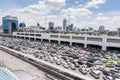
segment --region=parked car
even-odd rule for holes
[[[93,63],[89,62],[88,62],[85,64],[89,67],[92,67],[93,65]]]
[[[115,67],[116,70],[120,70],[120,64],[116,64]]]
[[[95,69],[91,69],[90,73],[95,79],[99,79],[100,77],[100,71]]]
[[[50,57],[49,60],[50,63],[54,63],[54,59]]]
[[[77,69],[78,68],[81,66],[76,62],[73,63]]]
[[[93,63],[96,65],[103,65],[103,62],[99,60],[98,60]]]
[[[74,64],[72,63],[69,65],[72,70],[76,70],[76,68]]]
[[[55,61],[57,65],[60,65],[61,63],[61,61],[59,60],[57,60]]]
[[[105,66],[111,68],[115,67],[115,65],[113,61],[109,61],[107,62],[106,62]]]
[[[109,70],[105,70],[105,68],[102,72],[104,75],[109,76],[113,76],[112,73],[111,74]]]
[[[81,61],[76,62],[80,65],[81,65],[85,64]]]
[[[106,80],[116,80],[111,76],[104,76],[103,79]]]
[[[66,63],[64,63],[62,64],[64,68],[68,69],[69,67],[70,66]]]
[[[47,56],[43,58],[45,59],[43,60],[48,61],[48,57]]]
[[[87,75],[88,71],[88,69],[84,67],[80,67],[82,68],[79,68],[79,70],[82,74]]]
[[[115,77],[118,79],[120,79],[120,73],[118,72],[119,73],[115,73]]]

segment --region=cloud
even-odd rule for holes
[[[84,7],[88,8],[93,7],[95,8],[99,8],[98,5],[103,4],[107,1],[105,0],[93,0],[89,2],[88,2],[86,6]]]
[[[95,20],[95,21],[100,23],[101,21],[101,23],[105,22],[109,20],[109,17],[103,16],[98,16]]]
[[[97,16],[102,16],[104,14],[101,12],[97,14],[99,15]]]
[[[63,6],[65,5],[65,0],[41,0],[43,1],[40,0],[38,4],[36,4],[30,5],[24,8],[20,9],[18,9],[18,12],[25,13],[33,14],[37,14],[42,15],[50,13],[52,11],[58,10]]]
[[[74,17],[87,16],[92,14],[92,13],[89,9],[83,8],[67,8],[69,9],[65,9],[61,10],[61,13],[67,16],[68,15],[70,15],[72,17],[73,16]]]

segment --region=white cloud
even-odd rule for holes
[[[99,15],[97,16],[102,16],[104,14],[101,12],[97,14]]]
[[[95,21],[100,23],[101,21],[102,23],[108,21],[109,19],[109,17],[103,16],[98,16],[95,20]]]
[[[97,5],[103,4],[107,1],[105,0],[93,0],[89,2],[88,2],[86,6],[84,7],[88,8],[92,7],[99,8]]]
[[[68,15],[72,16],[70,17],[74,17],[87,16],[92,14],[92,13],[89,9],[83,8],[67,8],[69,9],[64,9],[60,12],[63,14],[67,16]]]
[[[36,4],[30,5],[22,9],[18,9],[18,11],[24,13],[37,14],[42,15],[50,13],[51,11],[60,9],[61,7],[65,5],[65,0],[44,0],[42,1],[40,0],[38,4]]]

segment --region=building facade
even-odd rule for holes
[[[22,28],[26,27],[26,25],[23,21],[23,23],[19,23],[19,27]]]
[[[102,50],[107,50],[107,48],[111,47],[115,47],[120,48],[120,37],[113,36],[115,37],[105,35],[101,36],[96,36],[84,34],[85,35],[77,34],[68,34],[54,33],[37,33],[23,32],[14,32],[13,35],[14,37],[26,39],[26,38],[29,39],[33,38],[34,40],[41,39],[42,42],[44,39],[49,41],[53,40],[58,42],[59,45],[61,42],[68,42],[71,47],[73,43],[77,43],[85,45],[84,46],[84,48],[86,48],[90,45],[95,45],[100,46]],[[34,34],[34,36],[31,35]]]
[[[66,31],[67,27],[67,19],[64,19],[63,22],[63,31]]]
[[[93,29],[94,28],[90,27],[89,26],[88,31],[93,31]]]
[[[120,28],[117,28],[116,35],[119,36],[120,36]]]
[[[11,34],[12,32],[17,30],[18,26],[18,21],[17,17],[12,17],[8,15],[8,16],[3,17],[2,20],[2,26],[3,24],[2,28],[3,26],[3,31],[4,33],[8,33]]]
[[[99,26],[99,31],[100,33],[104,33],[105,31],[105,26]]]
[[[52,30],[54,29],[54,22],[49,22],[49,29]]]
[[[68,24],[67,31],[73,31],[73,24],[70,24],[69,26]]]

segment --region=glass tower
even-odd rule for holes
[[[3,29],[3,32],[6,33],[12,33],[12,32],[17,30],[18,25],[18,21],[17,17],[12,17],[8,15],[8,16],[3,17],[2,19],[2,23],[3,27],[2,25]]]
[[[67,25],[67,19],[64,19],[63,22],[63,31],[66,31]]]

